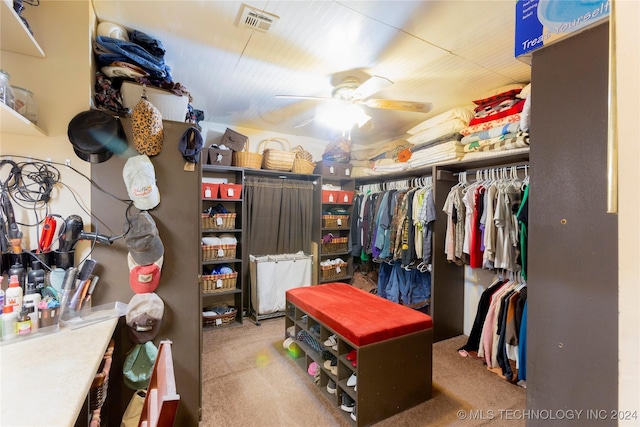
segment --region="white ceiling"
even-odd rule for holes
[[[364,80],[370,75],[384,76],[395,83],[372,97],[376,98],[433,103],[433,108],[428,114],[366,108],[373,120],[374,130],[351,132],[355,143],[374,142],[400,136],[417,123],[452,108],[464,105],[503,85],[530,82],[530,66],[514,58],[515,0],[419,1],[245,1],[249,5],[280,17],[266,33],[236,26],[243,1],[171,1],[93,0],[98,20],[111,22],[144,32],[162,42],[166,50],[165,62],[171,67],[173,80],[182,84],[193,94],[193,107],[204,111],[206,121],[328,140],[332,136],[326,128],[315,121],[299,129],[293,126],[312,116],[320,101],[274,98],[278,93],[329,97],[333,86],[346,76],[354,74]]]

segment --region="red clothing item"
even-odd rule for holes
[[[474,207],[472,221],[470,248],[470,260],[469,265],[473,268],[481,268],[483,263],[483,252],[481,249],[481,244],[483,239],[482,232],[480,228],[481,207],[484,199],[484,187],[479,186],[475,189],[474,196]]]

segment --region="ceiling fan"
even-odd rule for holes
[[[422,113],[426,113],[430,111],[432,107],[431,103],[380,99],[370,99],[371,96],[392,85],[392,81],[384,77],[376,76],[372,76],[360,84],[360,79],[354,76],[348,76],[343,78],[342,82],[334,87],[330,97],[287,95],[276,95],[276,98],[289,98],[315,100],[322,101],[339,102],[344,105],[361,105],[366,107],[384,109]],[[306,125],[313,121],[315,117],[311,117],[293,126],[298,128]]]

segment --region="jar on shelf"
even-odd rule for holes
[[[10,84],[10,74],[0,68],[0,101],[9,107],[14,109],[14,94],[12,88]]]
[[[12,86],[14,94],[14,109],[23,116],[32,122],[32,123],[37,124],[37,107],[34,98],[33,94],[30,90],[20,87],[16,86]]]

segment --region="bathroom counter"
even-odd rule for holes
[[[19,342],[4,344],[0,349],[0,426],[6,427],[33,426],[73,426],[86,400],[93,380],[99,368],[118,321],[117,317],[76,329],[70,329],[61,326],[58,332]]]

